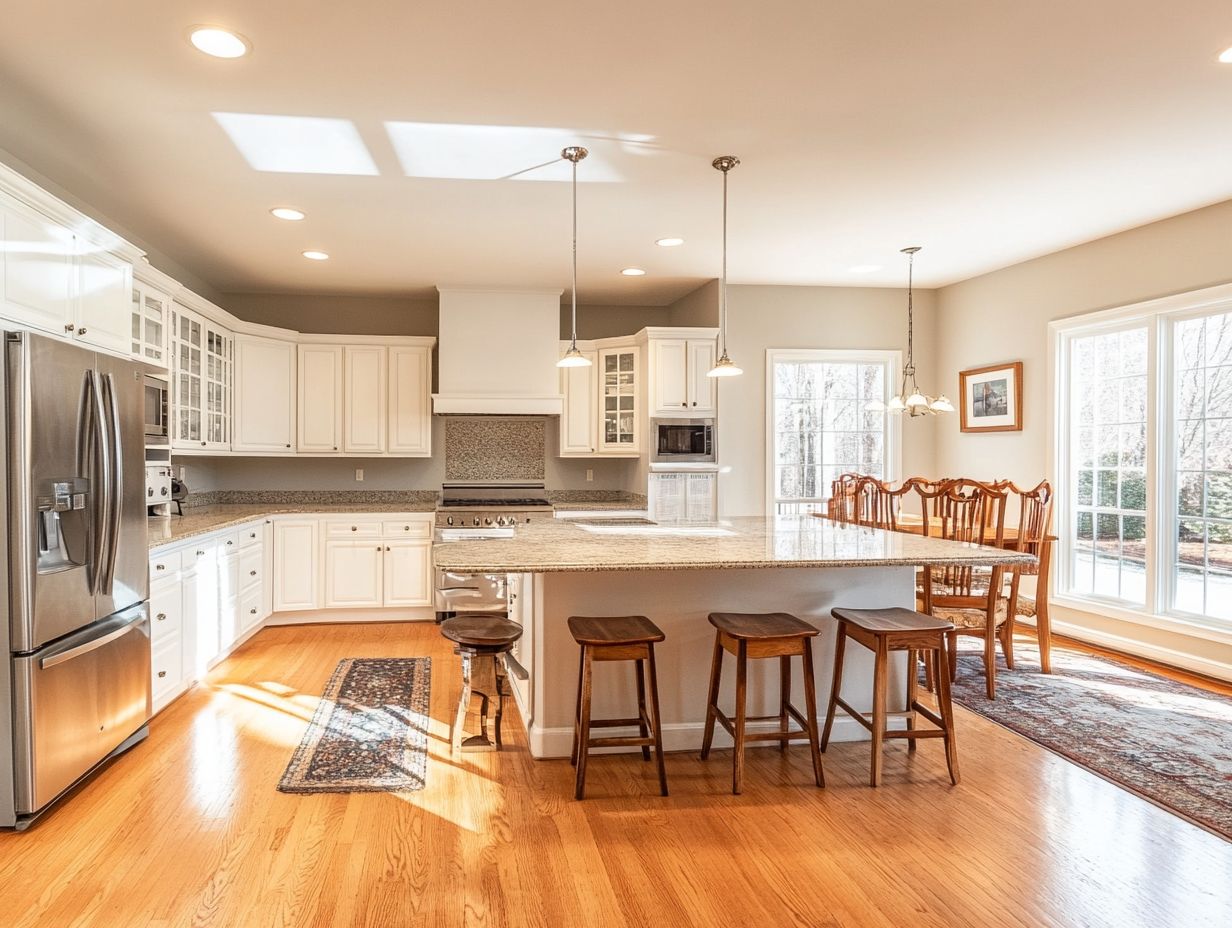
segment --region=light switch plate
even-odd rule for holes
[[[364,479],[364,470],[361,468],[357,468],[355,471],[355,480],[358,482],[362,482]]]

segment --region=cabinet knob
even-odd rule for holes
[[[70,334],[74,332],[76,326],[72,323],[66,323],[64,329],[65,327],[65,332]]]
[[[204,556],[205,552],[202,550],[197,550],[195,555],[199,557]]]
[[[356,532],[357,530],[357,526],[351,526],[351,530],[352,532]]]
[[[155,570],[158,571],[164,571],[165,569],[165,565],[163,564],[156,564],[155,566]]]
[[[158,672],[157,676],[161,679],[161,678],[165,678],[167,674],[167,671],[163,670]]]
[[[250,608],[250,614],[254,614],[254,616],[257,612],[257,609],[255,608]]]
[[[256,570],[251,570],[249,575],[254,577],[258,575]]]
[[[227,546],[231,546],[234,544],[233,540],[229,540],[226,542]]]
[[[289,449],[290,447],[291,449],[291,444],[289,443],[287,443],[285,447]]]
[[[77,329],[77,335],[84,335],[88,333],[86,327],[81,327]]]
[[[200,443],[202,447],[205,447],[207,445],[207,441],[203,441]]]
[[[408,531],[410,530],[410,526],[408,525],[406,526],[404,526],[404,531]]]
[[[156,616],[156,621],[164,621],[167,617],[165,613],[160,612]]]
[[[391,550],[392,549],[388,546],[386,546],[385,549],[386,552],[390,552]]]
[[[333,446],[333,450],[337,451],[338,450],[338,446]]]

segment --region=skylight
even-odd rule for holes
[[[578,170],[578,182],[616,182],[624,179],[612,163],[611,155],[629,144],[597,133],[570,129],[405,122],[391,121],[384,124],[405,174],[410,177],[479,180],[505,179],[568,182],[571,177],[571,164],[559,158],[564,147],[581,144],[589,149],[589,156]]]
[[[378,175],[379,171],[353,123],[346,119],[216,112],[212,114],[253,170],[265,172],[349,175]]]

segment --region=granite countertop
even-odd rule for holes
[[[173,543],[183,539],[220,530],[278,514],[344,514],[433,512],[436,504],[420,500],[412,500],[395,503],[270,503],[226,504],[186,507],[183,516],[157,517],[148,519],[148,536],[150,548]]]
[[[1036,563],[1032,555],[986,547],[801,517],[737,518],[711,524],[582,526],[565,520],[547,520],[518,527],[515,538],[453,541],[433,545],[435,566],[464,573],[493,572],[553,572],[796,567],[859,567],[936,565],[979,565]]]

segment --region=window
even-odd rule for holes
[[[784,515],[816,509],[829,494],[831,482],[841,473],[856,472],[892,479],[898,472],[896,419],[883,412],[866,412],[865,405],[875,399],[885,402],[899,356],[897,352],[821,350],[769,350],[767,354],[767,453],[768,511]]]
[[[1058,473],[1061,477],[1056,526],[1061,546],[1059,588],[1062,595],[1104,601],[1131,611],[1227,628],[1232,622],[1232,288],[1227,286],[1052,325],[1057,335]]]

